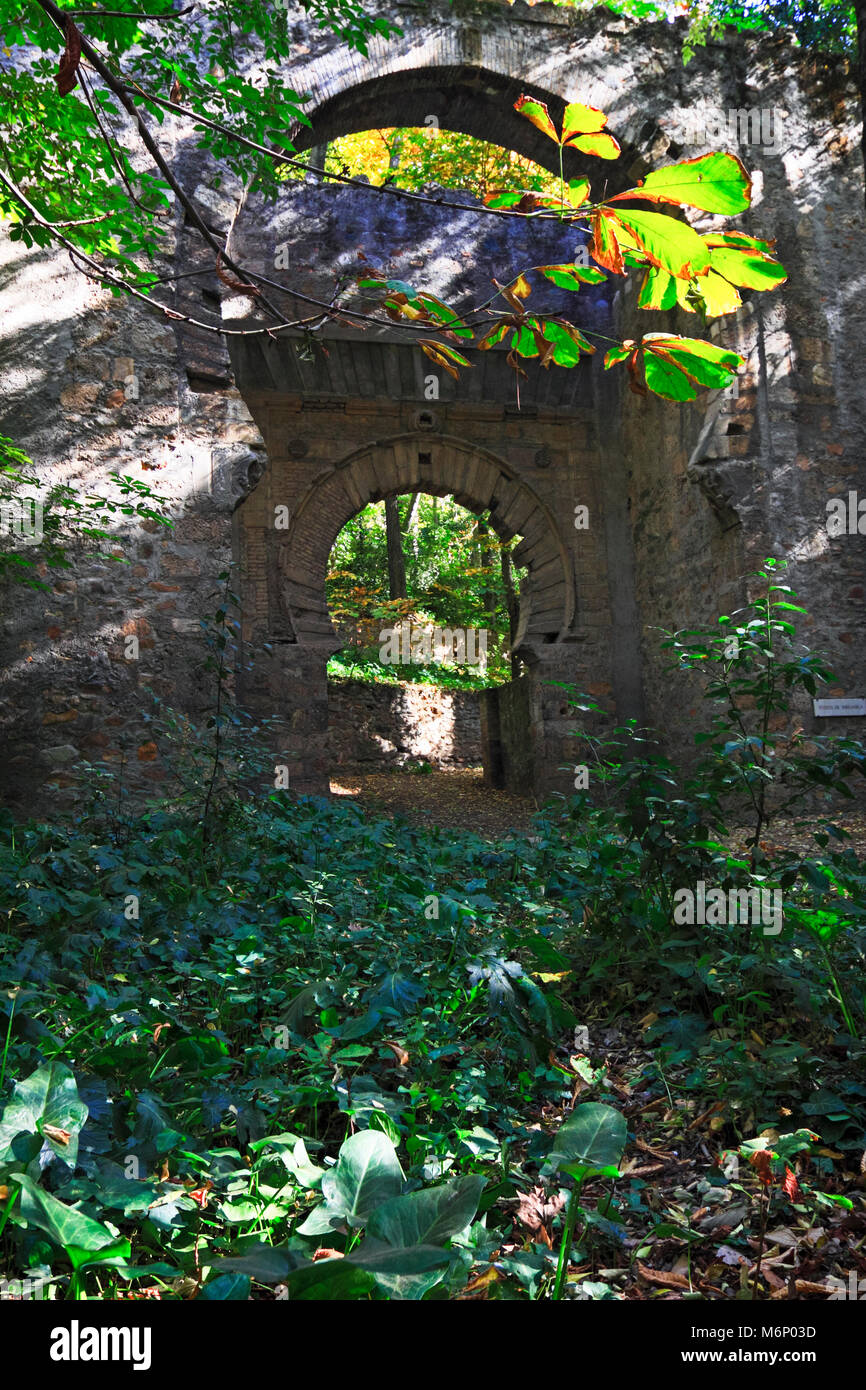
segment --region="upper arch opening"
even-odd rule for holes
[[[385,72],[340,90],[309,111],[311,127],[296,125],[289,134],[300,153],[327,144],[340,137],[373,129],[432,125],[434,119],[441,129],[462,133],[509,148],[553,173],[559,174],[559,148],[513,108],[520,95],[529,95],[546,103],[558,127],[567,101],[529,81],[474,65],[462,64],[455,66],[423,66]],[[613,120],[610,127],[622,144],[622,153],[616,161],[599,160],[570,149],[564,151],[563,170],[567,179],[586,177],[596,182],[603,178],[609,193],[622,191],[630,185],[629,170],[637,153],[615,129]],[[587,99],[576,81],[569,100]]]

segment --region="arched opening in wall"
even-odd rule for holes
[[[480,693],[521,676],[524,666],[514,649],[519,619],[520,588],[529,573],[514,557],[518,537],[500,538],[489,509],[479,514],[460,505],[453,497],[417,488],[370,503],[342,527],[330,554],[326,583],[329,614],[338,637],[345,643],[329,660],[329,741],[332,777],[348,770],[366,772],[404,768],[420,771],[483,768]]]
[[[562,97],[524,77],[482,66],[479,62],[450,63],[432,51],[425,66],[407,66],[346,84],[345,75],[312,70],[314,101],[307,109],[309,124],[299,124],[289,131],[296,151],[323,150],[329,143],[360,133],[383,129],[408,128],[449,131],[485,142],[494,139],[502,146],[554,173],[559,174],[559,151],[552,141],[514,108],[519,97],[527,95],[546,104],[558,128],[567,102]],[[605,165],[603,172],[609,193],[622,191],[629,186],[628,171],[639,151],[627,140],[622,146],[623,158]],[[567,178],[600,177],[599,161],[570,147],[563,152],[564,170]],[[567,100],[580,99],[578,76]],[[615,107],[606,111],[613,125],[616,119]],[[505,69],[514,54],[503,53]]]
[[[426,633],[412,634],[412,604],[402,610],[411,622],[406,637],[367,632],[378,665],[402,671],[404,661],[422,668],[444,658],[471,678],[464,685],[480,685],[482,761],[487,782],[526,795],[535,789],[534,769],[547,757],[536,666],[550,667],[568,648],[575,621],[575,592],[571,550],[553,511],[554,496],[543,496],[521,470],[491,450],[449,434],[432,435],[422,429],[365,445],[312,473],[305,465],[275,459],[236,513],[236,546],[242,580],[243,638],[256,662],[242,661],[238,688],[241,705],[256,717],[280,723],[280,749],[290,770],[289,785],[298,792],[327,793],[332,764],[328,663],[336,654],[345,665],[351,588],[362,587],[347,575],[348,542],[337,543],[346,526],[370,526],[370,504],[390,503],[405,534],[405,557],[413,574],[414,544],[408,510],[411,498],[425,499],[421,518],[433,531],[423,544],[419,534],[415,611],[429,619]],[[438,520],[462,517],[463,544],[450,559],[450,581],[440,588],[435,565],[421,563],[437,551],[433,498]],[[489,602],[484,575],[503,571],[503,552],[509,556],[517,611],[507,619],[506,580],[502,576],[502,606]],[[349,571],[390,602],[386,558],[377,569]],[[460,574],[461,591],[455,595],[457,571],[474,546],[481,574]],[[529,669],[513,679],[512,657]],[[483,681],[474,681],[483,654],[487,668]],[[365,553],[355,534],[353,564]],[[500,725],[500,701],[508,705]],[[494,614],[493,634],[485,613]]]
[[[414,192],[434,186],[464,192],[486,199],[500,192],[520,191],[555,196],[560,190],[559,175],[523,153],[502,143],[442,127],[437,122],[420,127],[379,127],[349,134],[310,149],[307,167],[322,170],[332,179],[361,178],[375,187],[390,185]],[[290,181],[305,176],[302,168],[284,165],[284,177]]]

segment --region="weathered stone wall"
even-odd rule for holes
[[[328,686],[329,719],[328,740],[331,774],[338,774],[342,770],[401,767],[414,760],[423,760],[438,768],[476,767],[482,760],[478,693],[471,691],[440,689],[426,684],[378,685],[352,680],[330,680]]]
[[[177,211],[165,272],[175,277],[174,312],[251,337],[220,340],[181,320],[164,321],[77,278],[65,257],[2,243],[1,430],[32,454],[43,476],[98,487],[113,468],[150,482],[175,499],[173,532],[148,524],[118,528],[111,547],[128,563],[81,562],[37,593],[10,590],[2,597],[0,753],[9,799],[48,811],[77,793],[73,765],[78,755],[124,765],[125,783],[152,789],[165,776],[164,753],[149,721],[153,695],[200,721],[215,698],[198,624],[219,606],[219,576],[234,559],[246,671],[239,692],[253,713],[279,721],[297,789],[324,790],[328,763],[327,657],[336,642],[324,602],[324,561],[338,527],[368,499],[419,485],[494,511],[501,534],[521,534],[531,578],[522,596],[520,644],[530,674],[501,700],[511,765],[538,785],[568,785],[571,720],[553,680],[588,688],[620,718],[647,718],[664,728],[673,749],[690,746],[693,703],[665,675],[653,627],[689,627],[743,601],[743,574],[766,554],[791,555],[794,582],[838,671],[838,694],[864,694],[863,536],[826,536],[826,499],[866,488],[862,356],[866,246],[856,90],[844,60],[809,60],[778,41],[730,36],[681,68],[678,29],[538,4],[396,4],[406,35],[353,56],[291,12],[297,46],[292,84],[313,94],[305,146],[372,124],[439,123],[504,141],[549,165],[552,148],[510,109],[521,90],[546,98],[554,114],[575,97],[606,109],[625,154],[613,165],[571,161],[613,190],[627,187],[653,164],[731,145],[725,137],[683,146],[681,130],[708,124],[713,112],[771,106],[776,114],[774,141],[738,149],[756,179],[754,210],[738,224],[754,234],[775,236],[790,280],[771,296],[754,295],[712,331],[749,359],[737,396],[703,393],[692,408],[637,397],[597,358],[572,372],[529,368],[518,389],[499,351],[477,355],[457,384],[441,375],[439,401],[427,398],[428,360],[390,328],[363,333],[341,322],[325,329],[327,355],[287,333],[269,339],[253,305],[218,281],[213,261]],[[522,224],[480,215],[458,194],[455,208],[410,202],[364,190],[291,184],[275,205],[264,205],[226,180],[215,193],[208,163],[170,119],[159,138],[208,223],[246,263],[273,282],[267,292],[291,308],[281,283],[327,301],[360,264],[373,264],[463,302],[522,265],[571,258],[576,237],[549,226],[536,244]],[[580,296],[580,319],[602,334],[672,326],[669,318],[636,312],[634,280]],[[575,504],[589,506],[589,530],[573,529]],[[275,507],[289,507],[290,530],[276,530]],[[679,331],[701,333],[701,324],[682,314]],[[125,637],[138,636],[138,659],[127,657]]]

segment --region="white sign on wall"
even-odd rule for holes
[[[838,716],[866,716],[866,699],[854,699],[836,698],[834,699],[817,699],[813,700],[814,714],[821,717]]]

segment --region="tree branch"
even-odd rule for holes
[[[89,61],[135,123],[142,142],[193,224],[217,256],[221,256],[226,265],[242,278],[243,272],[227,255],[175,177],[170,166],[163,156],[135,103],[129,95],[124,85],[116,79],[97,51],[84,36],[80,35],[82,53],[86,55]],[[52,0],[35,0],[61,31],[66,34],[66,16]],[[260,296],[260,303],[279,321],[282,315],[264,296]]]

